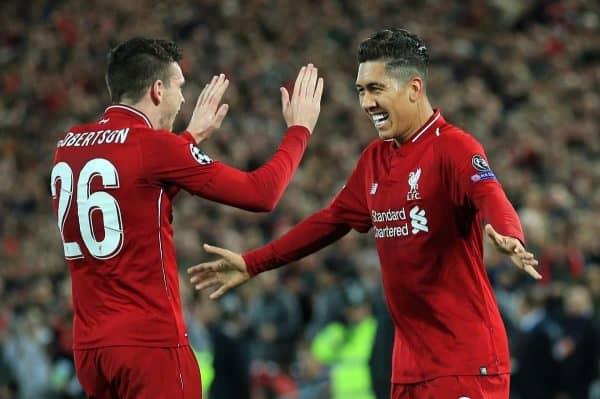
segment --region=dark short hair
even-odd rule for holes
[[[426,45],[420,37],[406,30],[397,28],[390,28],[381,30],[373,34],[372,36],[360,43],[358,50],[358,57],[359,63],[370,61],[382,61],[386,62],[386,68],[400,73],[403,78],[407,79],[417,74],[423,78],[426,77],[429,58],[428,50]]]
[[[145,91],[157,80],[162,80],[167,86],[169,82],[169,67],[171,63],[179,61],[182,57],[180,50],[174,42],[166,40],[135,37],[116,46],[108,53],[108,64],[105,79],[112,102],[119,102],[126,98],[135,102],[139,101],[143,96]]]

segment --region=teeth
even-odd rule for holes
[[[372,118],[374,122],[378,122],[384,120],[388,117],[388,114],[386,113],[381,113],[377,114],[373,114],[372,117]]]
[[[372,114],[371,116],[374,123],[376,127],[381,127],[385,122],[388,118],[388,113],[379,113],[377,114]]]

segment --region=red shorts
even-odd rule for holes
[[[477,376],[449,376],[412,384],[392,384],[392,388],[391,399],[509,399],[510,374],[499,374],[501,375]]]
[[[85,350],[75,350],[74,354],[77,376],[87,396],[91,399],[148,399],[152,398],[187,399],[201,399],[202,395],[200,372],[197,361],[191,348],[187,346],[176,348],[163,348],[123,346],[121,347],[108,347]]]

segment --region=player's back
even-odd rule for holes
[[[163,135],[168,133],[152,130],[149,120],[137,110],[120,105],[109,107],[100,121],[74,127],[58,141],[51,183],[55,209],[63,239],[65,255],[72,274],[75,349],[117,345],[176,346],[187,343],[181,313],[177,275],[170,222],[171,212],[170,196],[165,193],[166,186],[148,179],[145,172],[142,149],[144,140],[152,140],[154,135]]]

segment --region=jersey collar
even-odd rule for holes
[[[145,114],[138,110],[130,106],[123,104],[115,104],[106,108],[105,115],[113,112],[117,112],[137,120],[145,125],[150,128],[154,128],[153,127],[149,119]]]
[[[429,132],[434,130],[437,125],[437,122],[441,120],[443,123],[443,118],[439,109],[435,109],[433,114],[425,124],[411,137],[409,141],[413,143],[417,142],[423,135]]]
[[[441,127],[446,123],[439,109],[434,109],[434,112],[424,125],[415,133],[411,137],[408,141],[399,146],[393,143],[394,152],[398,155],[405,156],[412,152],[413,148],[429,141],[429,138],[439,136]]]

